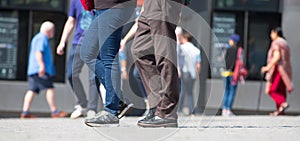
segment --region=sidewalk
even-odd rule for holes
[[[102,127],[92,128],[83,124],[83,118],[74,120],[66,118],[62,119],[56,119],[44,118],[23,120],[19,119],[0,119],[0,141],[41,141],[39,140],[48,141],[106,141],[110,140],[131,141],[149,141],[156,140],[179,141],[283,141],[299,141],[300,137],[300,116],[271,117],[267,116],[252,116],[220,117],[205,116],[205,117],[198,116],[196,117],[190,117],[180,118],[178,129],[172,128],[141,128],[136,126],[137,117],[127,117],[121,120],[120,127],[115,127],[111,128],[107,127]]]

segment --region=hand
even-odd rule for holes
[[[178,71],[178,78],[181,78],[181,71]]]
[[[63,55],[64,53],[65,43],[60,43],[57,48],[56,53],[59,55]]]
[[[45,67],[40,67],[38,74],[39,77],[41,77],[45,75]]]
[[[261,69],[261,74],[263,74],[267,72],[268,71],[270,70],[265,66],[264,65]]]
[[[293,89],[295,88],[291,87],[289,88],[288,89],[288,93],[290,94],[295,90]]]
[[[120,43],[120,47],[119,51],[123,51],[125,47],[127,41],[123,39],[123,41],[122,39]]]
[[[127,72],[125,71],[123,71],[121,75],[121,76],[123,80],[127,80],[128,78]]]

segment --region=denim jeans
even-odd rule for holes
[[[181,86],[180,98],[179,101],[178,112],[182,112],[183,106],[185,99],[185,97],[187,97],[187,101],[189,110],[189,114],[193,114],[194,112],[194,102],[193,93],[195,81],[196,80],[192,78],[190,74],[191,73],[182,73],[181,82],[182,85]]]
[[[134,66],[133,74],[136,81],[137,81],[140,92],[141,90],[142,95],[145,100],[147,99],[147,93],[146,92],[142,81],[140,75],[136,66]]]
[[[120,68],[118,59],[118,55],[117,55],[119,51],[123,25],[125,24],[132,18],[133,22],[134,7],[129,7],[127,8],[115,8],[99,10],[96,11],[96,16],[86,33],[86,34],[83,40],[83,47],[80,54],[81,59],[86,63],[91,70],[95,72],[97,78],[104,86],[106,90],[106,97],[105,101],[104,110],[116,115],[118,110],[120,100],[121,92],[121,83]]]
[[[81,80],[80,81],[79,75],[81,71],[84,64],[85,63],[81,60],[79,55],[80,51],[81,45],[75,44],[73,44],[72,48],[71,48],[68,60],[67,66],[67,70],[66,72],[68,80],[75,95],[77,104],[78,104],[84,108],[88,108],[90,110],[97,111],[98,103],[98,95],[97,88],[95,82],[95,77],[94,73],[90,71],[89,74],[89,99],[87,100],[86,94],[83,87]]]
[[[231,76],[227,76],[229,77],[224,77],[224,81],[225,87],[223,101],[223,109],[227,110],[231,110],[233,105],[234,100],[236,92],[237,85],[232,85],[232,81],[233,77]]]

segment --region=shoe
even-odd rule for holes
[[[29,119],[32,118],[38,118],[35,116],[30,114],[26,114],[22,113],[21,114],[20,118],[24,119],[29,118]]]
[[[123,117],[133,108],[134,104],[131,103],[127,105],[128,104],[124,103],[121,101],[119,105],[119,109],[117,113],[117,117],[120,119]]]
[[[61,118],[69,116],[68,115],[68,113],[62,111],[58,111],[56,114],[52,113],[51,114],[51,118]]]
[[[90,119],[95,117],[96,113],[94,110],[88,110],[87,114],[86,119]]]
[[[154,116],[155,118],[155,113],[156,109],[155,108],[151,108],[151,110],[150,108],[146,114],[145,112],[145,116],[141,117],[141,118],[138,122],[138,123],[141,122],[146,121],[153,118]]]
[[[110,127],[115,127],[119,126],[119,118],[116,116],[106,111],[102,111],[98,113],[97,113],[95,117],[90,119],[85,119],[85,123],[87,126],[94,127],[103,127],[101,126]]]
[[[169,119],[161,118],[157,116],[154,117],[148,120],[138,122],[138,124],[137,125],[141,127],[149,127],[153,128],[162,127],[173,127],[177,128],[178,126],[177,120]]]
[[[85,108],[83,108],[79,105],[77,105],[74,107],[75,109],[72,113],[70,117],[71,119],[75,119],[80,117],[86,115],[87,111],[87,109]]]

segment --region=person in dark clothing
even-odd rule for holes
[[[226,51],[225,58],[226,69],[223,73],[222,71],[222,77],[224,77],[224,82],[225,86],[223,101],[223,106],[222,115],[225,116],[230,116],[234,115],[231,111],[235,96],[237,85],[236,83],[234,86],[233,82],[233,78],[237,56],[238,50],[238,43],[240,40],[240,36],[236,34],[235,34],[230,37],[229,41],[230,49],[229,47]]]
[[[136,65],[140,74],[142,81],[147,93],[150,107],[151,109],[144,119],[138,121],[138,126],[145,127],[177,127],[177,106],[179,95],[178,84],[179,86],[177,66],[176,37],[175,32],[176,25],[179,20],[183,0],[145,0],[144,5],[144,10],[138,20],[138,28],[135,37],[132,50]]]

